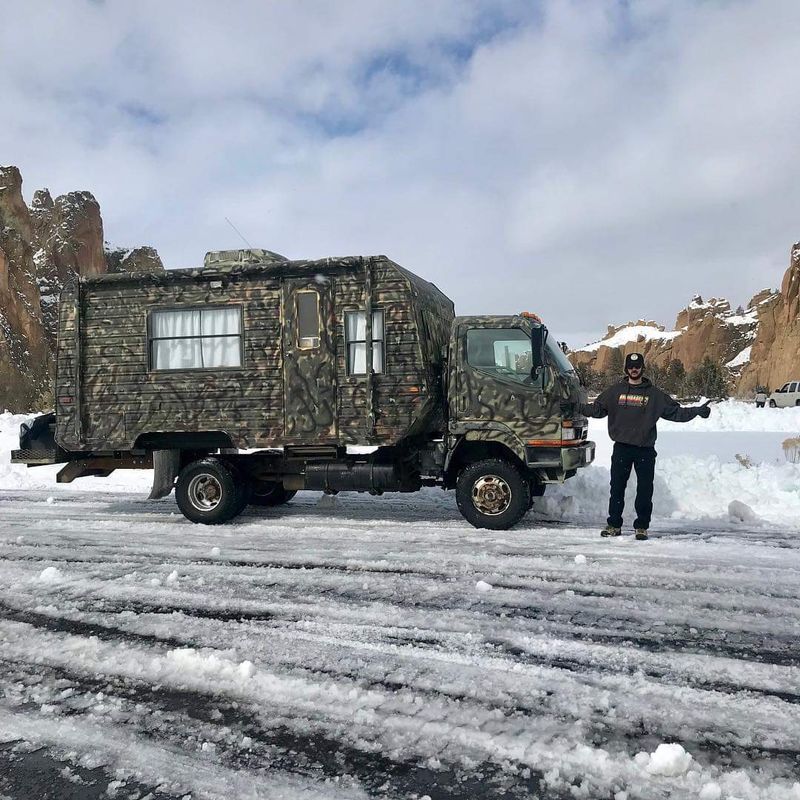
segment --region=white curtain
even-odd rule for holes
[[[366,374],[366,312],[346,312],[346,338],[348,350],[348,368],[349,374]],[[373,372],[383,372],[384,367],[383,360],[384,316],[382,309],[372,313],[373,367]]]
[[[152,314],[151,323],[153,341],[152,352],[152,365],[154,369],[187,369],[241,366],[240,311],[238,307],[219,309],[202,309],[157,311]],[[212,336],[216,338],[199,338],[202,336]]]
[[[238,308],[220,309],[202,310],[202,335],[212,335],[219,338],[202,338],[202,359],[204,367],[232,367],[241,365],[241,345],[239,333],[240,319],[240,311]]]

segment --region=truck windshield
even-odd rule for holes
[[[531,341],[528,334],[517,328],[487,329],[471,329],[467,331],[467,362],[473,367],[487,373],[522,383],[530,383],[532,356]]]
[[[555,339],[548,335],[546,346],[548,359],[561,373],[574,374],[574,369],[559,345]]]

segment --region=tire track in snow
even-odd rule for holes
[[[303,669],[300,660],[313,654],[317,666],[331,657],[337,670],[327,677],[313,668],[304,673],[312,686],[326,679],[336,689],[377,687],[386,698],[405,693],[442,710],[443,690],[455,693],[461,680],[479,716],[492,709],[498,695],[474,688],[516,663],[525,668],[522,656],[481,650],[494,633],[516,630],[568,643],[608,637],[607,646],[624,656],[633,641],[652,654],[670,656],[696,644],[707,654],[725,646],[738,660],[754,664],[762,647],[769,660],[781,657],[798,623],[790,608],[798,573],[797,549],[781,548],[780,563],[744,532],[707,541],[655,539],[648,551],[614,551],[579,529],[559,529],[500,558],[499,550],[511,540],[524,543],[531,529],[514,536],[473,533],[437,510],[438,523],[376,522],[379,513],[327,517],[317,509],[260,517],[248,516],[228,534],[205,531],[165,517],[164,509],[118,500],[125,517],[102,510],[95,516],[90,503],[70,505],[66,518],[31,526],[30,538],[40,560],[21,565],[22,571],[5,571],[2,552],[17,551],[5,506],[0,512],[2,581],[16,593],[12,606],[105,627],[108,644],[127,641],[127,634],[165,636],[149,612],[180,609],[185,619],[170,636],[263,659],[265,667],[290,677]],[[581,767],[566,759],[576,777],[582,768],[604,797],[613,783],[598,761],[598,730],[593,720],[543,709],[544,721],[525,718],[525,704],[509,689],[508,721],[494,721],[495,745],[533,741],[535,748],[522,759],[554,763],[539,745],[553,735],[556,743],[588,746],[593,757]],[[570,670],[539,664],[536,681],[552,681],[544,697],[565,700],[571,690],[603,692],[614,701],[637,688],[623,674],[613,686],[607,681],[626,671],[612,660]],[[695,696],[690,672],[676,670],[662,688],[665,720],[669,700],[674,700],[674,730],[693,723],[682,704]],[[643,777],[615,751],[611,760],[633,797],[663,797],[664,781]],[[42,586],[35,572],[69,554],[70,542],[78,542],[88,562],[64,561],[65,585]],[[791,751],[753,749],[743,767],[758,785],[761,754],[771,751],[773,774],[793,769]],[[344,748],[351,734],[330,708],[317,721]],[[458,760],[476,746],[474,730],[464,741],[450,742],[446,757]],[[652,746],[654,734],[644,731],[636,738],[636,718],[622,726],[632,733],[625,747]],[[388,714],[365,728],[368,742],[402,718]],[[182,574],[178,587],[148,586],[151,575],[164,577],[174,567]],[[584,552],[602,567],[580,570],[571,563],[576,552]],[[141,639],[134,650],[146,658],[163,647],[157,641]],[[726,703],[707,708],[710,723],[725,726]],[[748,570],[737,563],[735,542],[747,540]],[[483,597],[473,594],[477,579],[493,580],[496,588]],[[754,709],[769,710],[769,696],[745,697]],[[231,559],[224,564],[205,557],[214,544]],[[674,605],[681,611],[665,625],[655,626]],[[533,592],[525,583],[537,578],[546,591]],[[428,663],[434,657],[452,664],[432,670]],[[761,620],[772,604],[782,617]],[[564,790],[552,779],[543,796]],[[94,634],[87,628],[75,638],[83,642]],[[232,629],[228,639],[220,635],[225,620]],[[407,505],[386,504],[406,516]],[[503,761],[495,748],[488,764]],[[783,796],[785,787],[778,784],[772,796]],[[414,520],[431,516],[424,506]],[[286,646],[275,650],[276,637],[282,637]],[[127,583],[126,570],[141,575]],[[593,608],[609,595],[608,607]],[[516,592],[517,600],[507,603],[506,594]],[[504,576],[512,588],[499,588]],[[353,627],[344,635],[342,621]],[[736,756],[747,759],[744,746]],[[364,636],[352,636],[359,625]]]

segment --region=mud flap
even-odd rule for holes
[[[169,450],[153,450],[153,467],[154,471],[152,487],[148,499],[162,499],[171,493],[176,478],[180,469],[180,449],[171,449]]]

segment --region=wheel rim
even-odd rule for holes
[[[483,514],[490,516],[496,516],[506,511],[511,504],[512,494],[510,486],[502,477],[495,475],[484,475],[474,483],[472,491],[472,499],[474,507]]]
[[[222,487],[218,479],[214,476],[210,474],[201,474],[194,477],[190,482],[187,493],[189,501],[194,508],[199,511],[206,512],[214,510],[220,503],[222,498]]]

